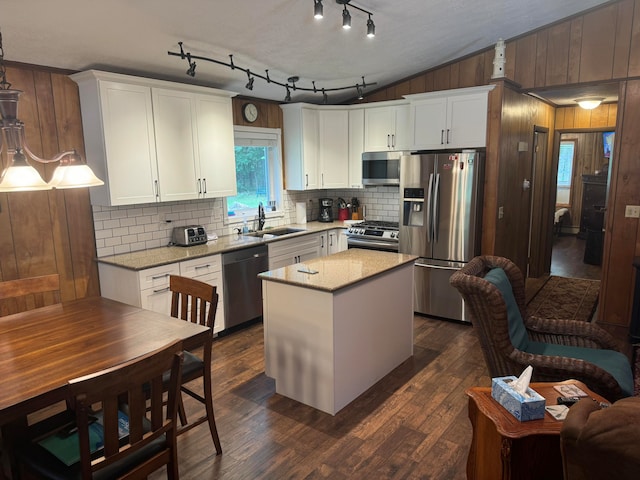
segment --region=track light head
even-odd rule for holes
[[[375,25],[369,14],[369,17],[367,21],[367,37],[371,38],[375,37]]]
[[[252,76],[248,81],[246,85],[244,86],[249,90],[253,90],[253,88],[254,80],[255,80]]]
[[[290,102],[291,100],[291,95],[290,90],[288,84],[286,87],[286,95],[284,99],[285,102]]]
[[[363,91],[361,86],[360,85],[356,85],[357,94],[357,98],[358,100],[362,100],[363,98]]]
[[[323,17],[323,7],[322,0],[314,0],[314,18],[318,19],[322,19]]]
[[[347,30],[351,28],[351,16],[345,5],[342,13],[343,21],[342,27]]]
[[[192,77],[195,77],[196,71],[196,62],[194,61],[189,63],[189,67],[187,71],[186,70],[186,74]]]

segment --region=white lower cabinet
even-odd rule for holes
[[[180,275],[202,281],[217,286],[219,300],[214,329],[214,334],[224,328],[223,286],[221,264],[221,257],[219,254],[137,271],[104,263],[99,263],[99,272],[102,296],[142,308],[169,315],[171,310],[171,292],[169,288],[169,275]]]
[[[310,234],[294,238],[268,243],[269,261],[269,270],[273,270],[278,268],[303,262],[323,255],[323,249],[326,244],[326,239],[325,234]]]
[[[327,232],[327,254],[329,255],[337,253],[348,249],[346,231],[346,229],[341,228],[339,229],[335,229]]]

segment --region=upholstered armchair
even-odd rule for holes
[[[636,480],[640,475],[640,397],[632,397],[617,401],[611,407],[603,409],[595,402],[590,399],[583,399],[571,407],[563,424],[561,432],[561,447],[565,480],[594,480],[599,479]]]
[[[620,352],[612,336],[596,325],[581,321],[540,318],[526,314],[524,277],[516,265],[506,258],[493,256],[481,256],[473,259],[450,277],[450,282],[462,295],[472,323],[478,335],[486,363],[491,377],[518,375],[530,364],[533,368],[533,381],[560,381],[573,378],[582,381],[592,390],[613,401],[633,394],[633,378],[630,364],[626,356]]]

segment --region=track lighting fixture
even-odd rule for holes
[[[342,25],[343,29],[350,29],[351,27],[351,16],[345,5],[342,13],[343,21]]]
[[[347,7],[348,6],[364,13],[368,15],[367,26],[367,37],[371,38],[375,37],[375,25],[372,18],[373,13],[352,4],[350,0],[335,0],[338,5],[343,5],[342,18],[342,25],[343,29],[348,30],[351,28],[351,15]],[[314,16],[317,20],[323,18],[323,9],[322,0],[314,0]]]
[[[251,71],[247,70],[248,81],[246,85],[244,86],[249,90],[253,90],[254,78],[255,77],[252,77],[250,72]]]
[[[371,38],[375,36],[375,25],[372,19],[370,14],[369,17],[367,21],[367,37]]]
[[[183,42],[178,42],[180,52],[166,52],[171,56],[177,56],[188,62],[189,66],[187,72],[191,77],[195,76],[195,59],[211,62],[220,65],[225,66],[233,70],[239,70],[247,74],[248,81],[245,87],[249,90],[253,89],[255,78],[263,79],[268,83],[280,86],[286,88],[285,102],[291,102],[291,90],[298,91],[318,93],[322,93],[322,103],[328,104],[328,96],[326,92],[341,91],[355,89],[358,98],[361,99],[365,88],[376,85],[377,82],[367,83],[363,75],[361,78],[363,82],[343,87],[337,87],[328,89],[316,87],[314,80],[311,88],[297,86],[300,79],[298,76],[289,76],[286,83],[276,81],[269,76],[269,70],[265,70],[265,75],[261,75],[233,63],[233,55],[229,55],[229,63],[214,59],[202,56],[193,55],[184,51],[183,46]]]

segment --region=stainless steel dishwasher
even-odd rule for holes
[[[238,325],[261,316],[262,312],[262,281],[256,276],[260,273],[268,270],[268,250],[266,244],[254,247],[232,251],[222,254],[222,268],[224,287],[224,295],[225,329]]]

